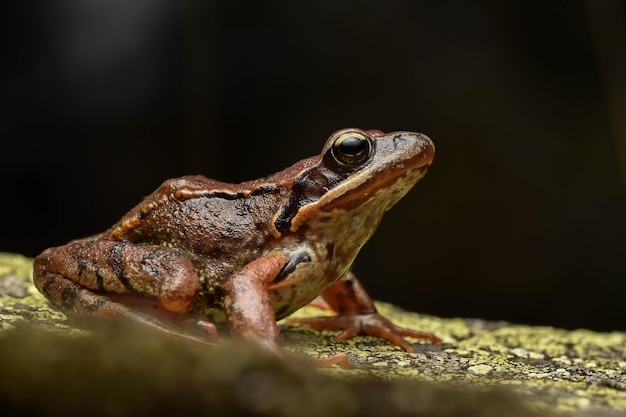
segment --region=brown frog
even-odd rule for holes
[[[321,295],[338,316],[293,320],[316,328],[343,330],[335,340],[344,340],[359,334],[369,334],[384,338],[410,352],[416,351],[402,336],[441,341],[435,335],[398,327],[377,313],[375,306],[350,269],[360,249],[373,234],[384,213],[411,189],[425,174],[434,157],[434,146],[429,138],[419,133],[403,132],[384,133],[377,130],[343,129],[331,135],[319,155],[301,161],[269,177],[237,184],[218,182],[198,175],[168,180],[104,233],[46,250],[35,259],[34,282],[39,291],[70,318],[93,317],[118,318],[138,322],[163,332],[194,340],[207,340],[180,326],[191,319],[215,338],[216,332],[213,323],[226,322],[232,335],[279,354],[277,320],[287,316]],[[345,356],[339,355],[337,361],[345,362]]]

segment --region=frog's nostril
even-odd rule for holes
[[[396,148],[403,145],[408,139],[409,138],[405,137],[403,133],[402,133],[395,135],[393,138],[394,147],[396,147]]]

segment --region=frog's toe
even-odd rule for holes
[[[441,339],[430,333],[423,332],[396,326],[387,319],[377,313],[370,313],[366,314],[361,314],[339,315],[331,317],[301,318],[288,320],[288,323],[300,324],[307,325],[316,330],[342,330],[342,332],[333,339],[336,341],[344,341],[358,335],[368,335],[377,337],[384,339],[408,352],[415,352],[415,348],[407,341],[402,337],[409,337],[429,340],[434,343],[440,343]]]
[[[341,352],[326,358],[312,358],[314,365],[320,368],[325,368],[329,367],[333,365],[337,365],[344,369],[349,368],[349,362],[348,357],[345,353]]]
[[[392,322],[377,313],[361,314],[363,333],[385,339],[396,345],[401,347],[408,352],[415,352],[415,348],[402,337],[410,337],[420,339],[427,339],[434,343],[440,343],[441,339],[430,333],[409,329],[394,325]]]
[[[425,332],[409,329],[394,325],[394,331],[398,334],[405,337],[410,337],[418,339],[425,339],[429,340],[433,343],[439,344],[442,340],[438,337],[431,333]]]
[[[218,331],[214,323],[204,320],[197,320],[195,324],[204,334],[212,343],[218,343],[219,340]]]

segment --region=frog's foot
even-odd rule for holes
[[[348,357],[345,353],[341,352],[327,358],[313,358],[313,364],[320,368],[326,368],[336,364],[337,365],[344,369],[349,368],[349,364]]]
[[[256,338],[247,341],[252,345],[269,354],[282,359],[287,358],[295,358],[295,357],[308,359],[313,365],[319,368],[327,368],[333,365],[338,365],[342,368],[348,368],[349,366],[348,356],[342,352],[338,353],[326,358],[315,358],[304,355],[298,352],[294,352],[284,349],[278,344],[276,340],[270,339]]]
[[[195,325],[204,332],[212,343],[218,343],[219,341],[218,332],[216,326],[212,323],[208,321],[202,320],[198,320]]]
[[[370,335],[385,339],[409,352],[416,352],[415,348],[407,341],[402,337],[409,337],[429,340],[434,343],[440,343],[442,340],[430,333],[418,331],[397,326],[376,312],[363,314],[347,314],[330,317],[302,318],[291,319],[287,322],[307,325],[316,330],[342,330],[342,332],[333,339],[336,341],[344,341],[358,335]]]
[[[185,319],[180,322],[181,326],[190,331],[197,334],[198,332],[202,337],[206,337],[211,344],[218,344],[219,338],[217,327],[212,323],[208,321],[199,319]]]

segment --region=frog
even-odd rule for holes
[[[110,319],[127,320],[178,338],[215,345],[219,339],[216,325],[224,325],[233,337],[255,345],[276,355],[283,355],[277,322],[309,304],[323,305],[337,315],[291,319],[291,323],[341,332],[334,339],[339,342],[360,335],[371,335],[384,339],[408,352],[417,351],[406,337],[440,343],[440,339],[431,333],[399,327],[379,313],[372,299],[351,270],[357,254],[374,233],[384,214],[425,175],[434,158],[434,144],[428,136],[410,131],[385,132],[372,129],[347,128],[334,132],[325,143],[320,154],[302,160],[279,172],[259,179],[233,184],[210,179],[200,175],[190,175],[167,180],[105,232],[44,250],[34,261],[33,281],[37,289],[71,320]],[[338,354],[329,361],[346,365],[346,355]]]

